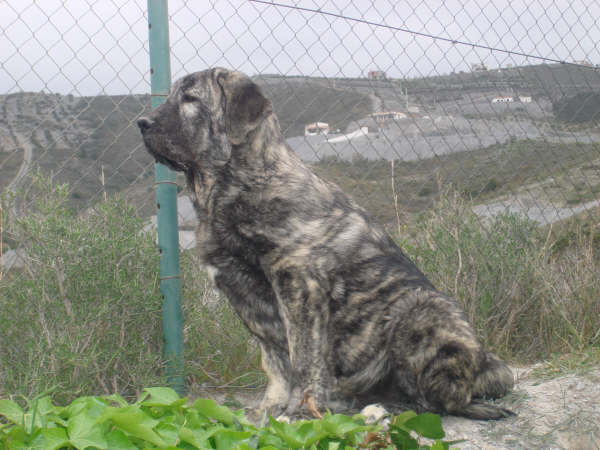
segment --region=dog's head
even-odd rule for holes
[[[215,68],[185,76],[174,83],[166,101],[145,117],[141,117],[138,122],[147,149],[158,161],[178,171],[188,171],[208,163],[217,164],[228,160],[231,146],[243,145],[248,141],[250,133],[257,128],[268,115],[272,113],[272,103],[262,95],[261,89],[248,77],[240,72],[219,68]]]

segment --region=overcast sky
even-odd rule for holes
[[[483,62],[489,67],[540,63],[534,59],[444,42],[403,32],[321,15],[254,3],[246,0],[169,0],[172,74],[174,79],[186,73],[217,65],[236,68],[251,74],[270,73],[295,75],[350,77],[363,76],[370,70],[381,69],[393,78],[426,76],[470,69],[472,63]],[[148,71],[149,67],[146,0],[0,0],[0,94],[21,91],[40,91],[79,95],[149,93]],[[588,60],[595,64],[600,63],[600,1],[444,0],[278,0],[279,3],[302,6],[452,39],[560,60]]]

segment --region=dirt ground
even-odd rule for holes
[[[443,417],[443,426],[446,433],[446,440],[465,439],[465,442],[451,446],[463,450],[520,449],[541,449],[600,450],[600,367],[589,369],[584,372],[559,375],[551,378],[544,371],[540,371],[541,365],[535,365],[524,368],[513,368],[516,382],[515,390],[497,403],[516,412],[518,416],[498,421],[477,421],[451,416]],[[235,409],[244,407],[254,408],[263,394],[260,390],[242,391],[203,392],[198,394],[211,396],[217,401]]]
[[[454,417],[443,417],[443,424],[448,440],[463,439],[467,441],[455,447],[462,449],[569,449],[577,450],[600,449],[600,368],[577,374],[562,375],[551,379],[545,379],[536,374],[536,366],[525,368],[514,368],[516,383],[515,390],[499,403],[518,413],[516,417],[497,421],[483,422]]]

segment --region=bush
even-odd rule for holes
[[[141,232],[142,221],[125,201],[116,196],[77,217],[67,206],[68,190],[66,185],[56,186],[38,174],[27,192],[18,199],[27,213],[20,217],[13,217],[6,225],[13,238],[27,255],[26,267],[20,272],[11,271],[0,283],[3,313],[0,321],[0,383],[5,391],[30,396],[51,387],[59,387],[62,402],[82,393],[99,392],[105,393],[118,392],[131,396],[137,395],[140,387],[158,382],[161,371],[161,336],[150,323],[160,323],[160,299],[156,270],[158,257],[152,235]]]
[[[188,251],[181,254],[181,265],[183,280],[183,295],[185,369],[190,390],[195,391],[197,387],[217,386],[251,387],[255,388],[265,383],[266,379],[260,368],[260,351],[256,341],[225,298],[213,288],[206,274],[199,271],[200,263],[194,251]]]
[[[4,217],[5,238],[9,238],[12,247],[24,249],[27,256],[26,267],[20,271],[12,270],[0,281],[0,308],[0,385],[5,392],[30,397],[55,386],[53,397],[61,404],[81,395],[119,393],[129,398],[139,395],[143,386],[164,384],[162,369],[161,297],[158,284],[158,256],[154,233],[143,232],[144,220],[120,197],[112,197],[79,216],[67,206],[69,190],[67,185],[58,186],[38,173],[28,190],[12,200],[24,214],[20,217]],[[260,355],[255,342],[228,303],[216,293],[199,269],[199,262],[191,252],[182,255],[185,366],[188,385],[261,385],[265,380],[259,369]],[[3,211],[15,211],[5,198]]]
[[[600,302],[598,295],[600,268],[598,259],[594,257],[594,242],[589,239],[580,239],[573,243],[568,252],[556,255],[553,243],[563,238],[550,234],[541,234],[535,223],[523,216],[507,213],[501,214],[486,222],[473,213],[471,204],[455,193],[446,190],[432,210],[421,215],[406,241],[405,249],[438,288],[453,295],[461,301],[470,321],[474,324],[484,344],[508,359],[527,360],[546,357],[553,352],[580,351],[591,346],[600,346]]]

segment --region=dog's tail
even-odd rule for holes
[[[489,353],[483,353],[477,358],[473,358],[473,351],[465,348],[458,343],[451,343],[442,347],[436,356],[429,363],[419,377],[419,390],[426,404],[430,409],[478,420],[496,420],[514,415],[514,413],[502,407],[485,402],[479,398],[496,398],[501,397],[508,393],[513,386],[514,380],[511,370],[504,362],[494,355]]]
[[[514,377],[512,372],[508,365],[494,354],[486,352],[480,370],[475,379],[472,396],[476,398],[499,398],[504,396],[514,387]],[[512,411],[477,399],[478,400],[474,400],[460,411],[460,415],[473,419],[484,420],[494,420],[516,415]]]
[[[470,403],[459,410],[455,411],[450,411],[451,413],[471,419],[480,420],[497,420],[517,415],[514,412],[496,405],[490,404],[478,399],[470,401]]]
[[[486,352],[475,380],[473,391],[473,397],[480,398],[499,398],[505,396],[514,387],[514,377],[512,372],[506,363],[494,354]]]

